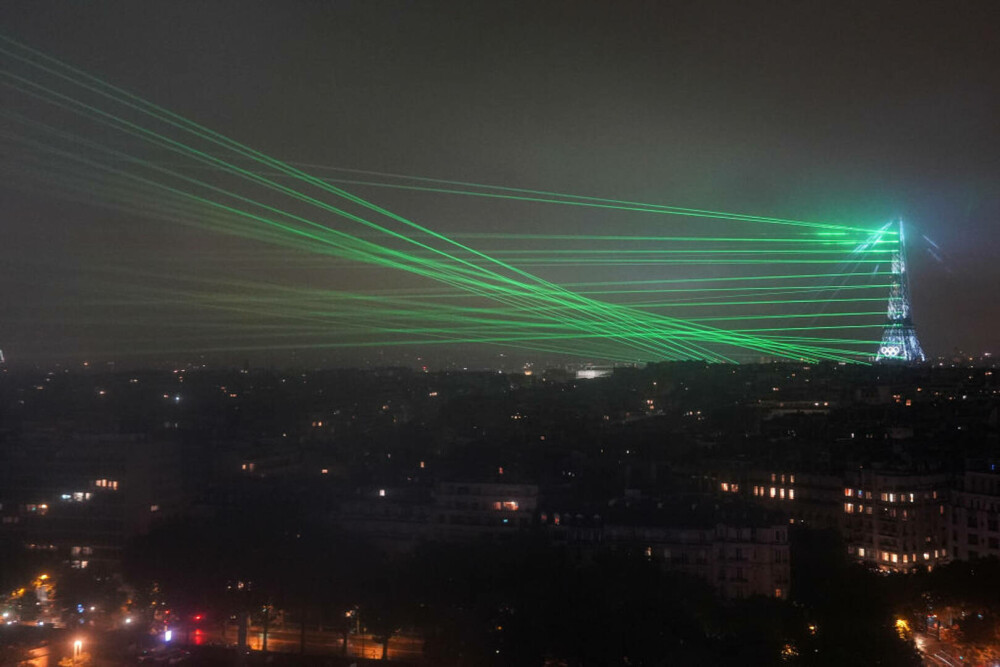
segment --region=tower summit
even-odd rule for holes
[[[898,231],[897,246],[892,255],[892,268],[891,283],[887,309],[887,318],[875,362],[898,361],[908,362],[925,360],[925,356],[917,338],[912,320],[906,266],[905,243],[902,220],[898,220],[897,225]]]

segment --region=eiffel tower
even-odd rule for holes
[[[891,362],[895,361],[906,362],[925,361],[925,356],[917,337],[912,319],[906,269],[905,243],[902,220],[898,220],[898,245],[892,254],[892,272],[886,323],[884,327],[881,342],[876,355],[876,362]]]

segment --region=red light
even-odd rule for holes
[[[198,621],[202,620],[203,616],[200,614],[194,616],[194,620]]]

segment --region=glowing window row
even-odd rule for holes
[[[917,493],[909,493],[883,492],[879,496],[882,502],[894,503],[898,502],[902,503],[906,502],[913,503],[922,496]],[[849,497],[864,498],[868,500],[872,500],[872,492],[860,489],[844,488],[844,496]],[[923,499],[937,499],[938,495],[936,490],[929,493],[923,492]]]
[[[919,562],[917,553],[907,554],[900,554],[883,551],[881,553],[881,560],[884,562],[899,563],[901,557],[901,562],[906,564]],[[946,556],[946,549],[935,549],[933,553],[934,559]],[[931,556],[931,552],[923,552],[922,556],[924,561],[930,560]],[[858,548],[858,555],[863,558],[865,554],[865,548]]]
[[[493,510],[500,510],[517,511],[519,506],[517,501],[504,501],[502,502],[498,501],[493,503]]]
[[[759,486],[755,485],[753,488],[753,495],[757,497],[768,497],[774,499],[783,499],[794,500],[795,498],[795,490],[791,488],[787,489],[783,487],[773,487]]]

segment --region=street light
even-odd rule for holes
[[[80,657],[82,650],[82,643],[83,643],[81,639],[76,639],[73,644],[73,663],[74,667],[77,663]]]

